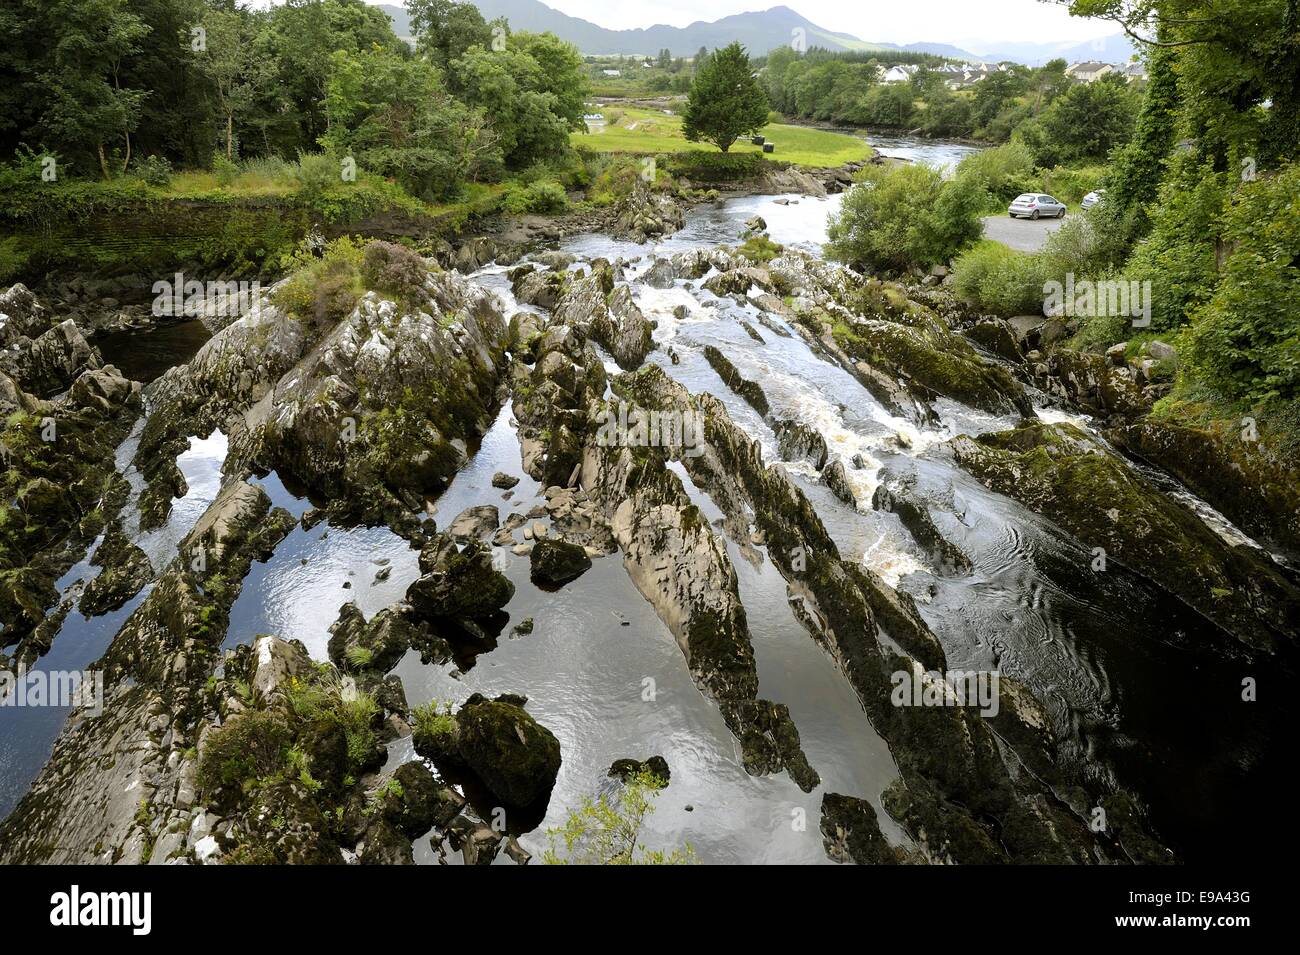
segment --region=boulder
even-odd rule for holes
[[[783,460],[790,461],[806,461],[819,471],[825,467],[828,457],[827,445],[822,435],[814,427],[789,419],[781,419],[775,426],[778,448]]]
[[[661,755],[655,755],[643,760],[627,758],[616,759],[612,764],[607,775],[612,778],[616,778],[626,781],[635,775],[647,774],[656,778],[661,782],[661,786],[666,787],[669,783],[671,776],[670,768],[666,760]]]
[[[545,587],[558,587],[579,577],[592,566],[592,561],[582,546],[554,538],[544,537],[535,543],[530,555],[531,578],[535,584]]]
[[[555,736],[523,709],[518,697],[499,697],[493,701],[474,693],[460,709],[456,718],[459,731],[458,750],[461,759],[497,797],[510,806],[528,807],[548,799],[557,777],[561,763],[561,747]]]
[[[827,792],[822,798],[820,828],[827,855],[836,862],[863,865],[897,864],[898,858],[880,831],[875,810],[868,800]]]
[[[499,525],[499,509],[493,505],[477,505],[465,509],[453,519],[446,532],[459,541],[471,539],[485,540],[495,532]]]
[[[464,618],[472,620],[489,618],[502,609],[514,595],[514,584],[494,567],[490,549],[473,539],[462,551],[444,548],[433,566],[409,587],[406,598],[418,618]]]

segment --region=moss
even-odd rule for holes
[[[1300,625],[1300,593],[1265,560],[1243,549],[1230,549],[1196,515],[1145,482],[1136,472],[1072,426],[1027,422],[1014,430],[954,440],[951,444],[959,462],[989,486],[1041,512],[1091,548],[1104,547],[1107,559],[1131,568],[1177,596],[1211,620],[1252,646],[1270,646],[1277,640],[1291,640]]]
[[[851,358],[908,378],[931,393],[943,395],[992,413],[1018,412],[1023,415],[1032,414],[1032,407],[1022,388],[1006,370],[985,360],[960,336],[931,327],[912,326],[877,320],[865,320],[848,325],[840,321],[831,328],[835,341]]]
[[[704,352],[706,359],[723,380],[725,384],[739,395],[762,416],[766,417],[770,410],[767,398],[760,385],[755,382],[743,378],[735,367],[725,355],[712,345],[705,345]]]

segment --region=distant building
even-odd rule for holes
[[[1110,73],[1115,72],[1116,68],[1110,64],[1093,61],[1073,64],[1067,67],[1066,74],[1076,80],[1089,83],[1093,82]]]
[[[916,72],[918,68],[910,64],[903,64],[890,67],[884,74],[882,80],[886,83],[908,82]]]
[[[1133,82],[1137,80],[1145,80],[1149,77],[1145,66],[1139,62],[1134,62],[1123,68],[1122,74],[1128,82]]]
[[[605,76],[612,77],[621,77],[621,70],[617,69],[603,69],[602,72]]]

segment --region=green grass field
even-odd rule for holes
[[[588,132],[571,134],[572,144],[603,152],[650,154],[696,150],[717,151],[709,144],[688,142],[681,133],[681,117],[656,110],[607,104],[602,108],[608,124],[594,127]],[[852,136],[799,126],[769,124],[760,132],[777,147],[767,158],[813,167],[837,167],[847,162],[868,158],[872,151],[865,141]],[[761,152],[761,148],[747,142],[738,142],[731,147],[732,153]]]

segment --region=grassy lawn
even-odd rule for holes
[[[592,127],[588,133],[571,134],[572,144],[604,152],[651,154],[692,150],[714,150],[707,144],[688,142],[681,133],[681,117],[655,110],[606,104],[603,110],[608,125]],[[767,158],[813,167],[833,167],[869,157],[872,151],[865,141],[848,135],[798,126],[771,123],[760,132],[777,146]],[[761,148],[746,142],[738,142],[731,147],[732,153],[761,152]]]

